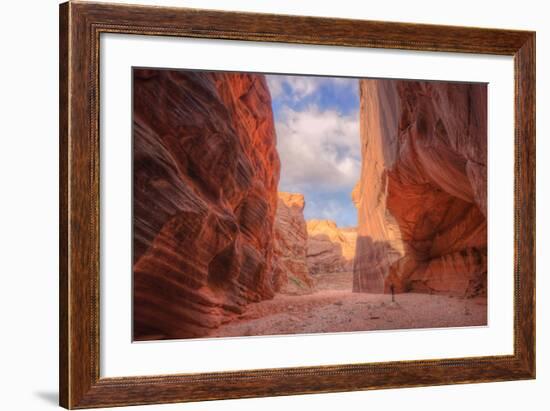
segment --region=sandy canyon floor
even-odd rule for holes
[[[391,296],[359,293],[352,293],[352,273],[316,274],[316,285],[314,293],[297,296],[278,294],[274,299],[250,304],[245,313],[235,321],[223,325],[211,333],[209,337],[218,337],[315,333],[418,328],[430,328],[485,325],[487,321],[486,298],[463,299],[454,297],[412,293],[395,295],[395,302],[391,302]]]

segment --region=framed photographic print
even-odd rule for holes
[[[535,378],[535,36],[534,32],[78,2],[60,5],[60,405],[70,409],[525,379]]]

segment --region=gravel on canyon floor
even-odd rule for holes
[[[258,335],[301,334],[315,333],[424,328],[482,326],[487,324],[487,312],[486,297],[465,298],[415,293],[397,294],[393,303],[390,295],[355,293],[351,291],[352,273],[332,273],[316,275],[317,284],[313,293],[298,296],[279,294],[272,299],[249,305],[244,313],[236,320],[223,325],[211,333],[209,337],[251,336]]]

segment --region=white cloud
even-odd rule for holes
[[[315,93],[321,85],[323,79],[312,77],[305,77],[291,76],[287,77],[286,81],[292,91],[292,93],[294,100],[298,101]]]
[[[273,99],[284,97],[291,98],[295,101],[302,99],[316,92],[321,85],[321,78],[296,76],[272,75],[267,75],[267,80],[271,95]],[[285,93],[285,85],[287,89]]]
[[[334,200],[328,200],[321,202],[305,202],[309,208],[309,212],[317,218],[324,219],[333,220],[338,220],[344,213],[346,211],[342,204]]]
[[[276,124],[278,153],[281,159],[281,174],[280,189],[291,191],[302,191],[306,189],[315,189],[319,191],[335,191],[345,189],[351,189],[359,178],[360,164],[359,121],[358,112],[345,116],[334,110],[327,110],[321,111],[317,106],[313,105],[302,111],[296,111],[287,106],[282,109]]]
[[[354,79],[330,77],[324,77],[304,76],[268,75],[266,76],[271,95],[273,99],[282,98],[296,102],[300,100],[311,96],[317,92],[323,85],[332,84],[339,87],[349,87],[357,90],[357,81]]]
[[[272,99],[275,99],[280,97],[284,92],[283,84],[284,82],[283,78],[286,76],[284,76],[283,76],[266,75],[266,79],[268,84],[268,86]]]

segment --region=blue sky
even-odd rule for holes
[[[306,203],[304,213],[306,219],[330,219],[336,221],[339,226],[357,226],[357,212],[351,200],[351,192],[359,177],[361,160],[360,155],[359,130],[359,109],[358,80],[346,78],[301,76],[266,75],[272,98],[272,104],[277,135],[277,146],[281,162],[281,177],[278,191],[298,192],[304,194]]]

